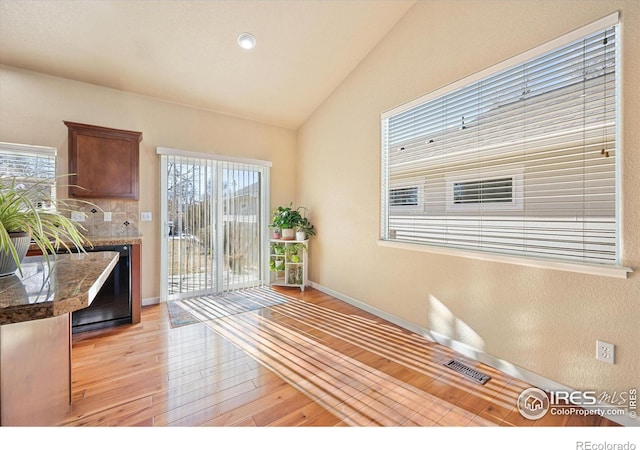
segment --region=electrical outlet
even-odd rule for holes
[[[81,212],[73,211],[71,213],[71,220],[75,221],[76,222],[85,222],[85,214]]]
[[[610,364],[615,364],[615,348],[614,344],[612,344],[602,341],[596,340],[596,359]]]
[[[141,212],[141,221],[152,221],[152,212]]]
[[[112,219],[112,213],[110,212],[104,212],[104,221],[106,222],[110,222]]]

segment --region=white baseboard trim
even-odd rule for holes
[[[149,298],[143,298],[141,301],[141,306],[146,306],[155,305],[160,303],[160,297],[153,297]]]
[[[428,340],[433,341],[452,349],[463,355],[474,359],[543,390],[552,391],[565,391],[574,392],[575,390],[571,388],[517,366],[509,362],[486,353],[467,344],[454,340],[447,336],[417,325],[334,290],[310,280],[309,285],[314,288],[329,295],[390,322],[400,327],[417,334]],[[633,419],[629,415],[617,416],[604,414],[605,418],[624,426],[640,426],[640,419]],[[581,406],[586,409],[596,410],[600,408],[604,409],[616,407],[600,401],[596,406]]]

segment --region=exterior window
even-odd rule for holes
[[[38,208],[54,208],[56,185],[56,148],[7,143],[0,143],[0,176],[14,178],[17,188],[30,189],[32,193],[31,200]]]
[[[619,159],[617,132],[618,121],[618,15],[608,17],[484,71],[382,114],[381,119],[382,160],[381,239],[385,240],[502,254],[594,264],[619,265]]]
[[[396,214],[416,214],[424,211],[425,207],[425,200],[424,185],[425,181],[422,177],[418,179],[406,180],[397,183],[389,189],[388,195],[389,195],[388,203],[391,210]]]
[[[509,177],[492,180],[479,180],[453,183],[453,204],[458,205],[477,204],[513,202],[513,179]]]
[[[522,210],[523,204],[523,169],[519,169],[512,169],[510,174],[505,173],[500,176],[493,176],[489,173],[485,174],[461,175],[453,175],[445,177],[446,183],[446,211],[477,211],[482,210],[483,212],[511,210]]]
[[[390,206],[394,207],[401,206],[412,206],[417,207],[418,203],[418,187],[411,187],[409,188],[398,188],[390,190]]]

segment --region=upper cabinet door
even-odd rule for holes
[[[138,200],[139,191],[139,145],[142,140],[141,132],[114,129],[65,121],[69,131],[69,170],[70,178],[69,197],[76,198],[105,198]]]

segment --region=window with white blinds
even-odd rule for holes
[[[30,198],[38,207],[49,208],[54,206],[56,186],[56,148],[7,143],[1,142],[0,147],[0,176],[14,179],[16,188],[30,191]]]
[[[610,265],[619,265],[618,180],[617,122],[618,18],[616,14],[442,90],[382,114],[382,203],[381,234],[383,240],[547,259]],[[412,205],[398,209],[397,205]]]

